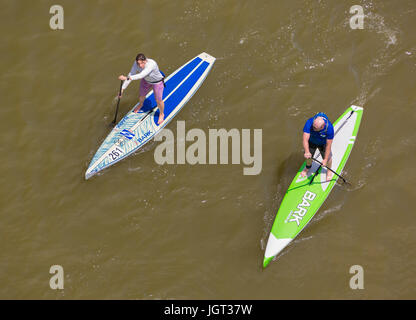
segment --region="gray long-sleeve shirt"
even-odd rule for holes
[[[130,73],[128,74],[131,80],[125,80],[123,83],[122,90],[126,89],[132,80],[144,79],[145,80],[150,83],[160,82],[163,78],[163,76],[160,72],[157,63],[153,59],[147,58],[146,60],[146,64],[144,68],[140,68],[135,60],[132,67]]]

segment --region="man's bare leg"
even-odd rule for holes
[[[157,104],[159,109],[159,115],[158,124],[160,125],[164,120],[164,101],[162,100],[157,100]]]
[[[333,176],[333,172],[327,169],[327,171],[326,175],[327,181],[330,181],[331,180]],[[330,157],[330,158],[327,163],[327,168],[331,168],[332,164],[332,153]]]
[[[142,108],[145,98],[145,96],[140,96],[139,99],[139,104],[133,111],[133,112],[138,113],[141,108]]]
[[[312,159],[310,158],[306,160],[306,165],[303,171],[301,172],[301,176],[304,177],[307,175],[307,171],[308,172],[310,168],[307,167],[310,167],[312,164]]]

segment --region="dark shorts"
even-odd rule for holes
[[[314,157],[314,154],[317,148],[318,148],[321,154],[322,158],[325,158],[325,154],[326,144],[324,145],[317,145],[309,141],[309,148],[310,152]]]

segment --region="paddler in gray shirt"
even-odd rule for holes
[[[146,58],[144,54],[140,53],[136,56],[136,61],[134,62],[130,72],[127,77],[123,75],[118,76],[120,80],[124,81],[122,88],[122,94],[132,80],[142,79],[140,85],[140,91],[139,104],[133,111],[137,113],[141,108],[148,92],[153,88],[155,99],[157,103],[159,110],[159,115],[158,124],[161,124],[164,120],[164,104],[163,99],[164,81],[163,83],[164,77],[159,70],[157,63],[152,59]]]

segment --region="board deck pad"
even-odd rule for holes
[[[159,116],[159,112],[154,95],[153,90],[147,95],[142,107],[138,113],[132,112],[138,103],[127,113],[113,129],[103,142],[92,159],[85,174],[85,179],[88,179],[97,173],[127,157],[135,152],[154,137],[159,131],[165,127],[189,100],[198,89],[210,71],[216,59],[205,52],[201,54],[189,61],[165,79],[165,86],[163,94],[165,121],[160,125],[157,124]]]
[[[334,174],[329,182],[326,178],[327,168],[321,168],[317,162],[313,161],[312,167],[308,172],[307,176],[303,177],[300,175],[306,164],[306,160],[298,171],[295,177],[289,187],[283,199],[274,222],[267,244],[263,263],[263,267],[266,267],[276,255],[280,252],[297,236],[308,223],[319,209],[336,183],[338,176]],[[353,105],[344,112],[334,123],[334,137],[332,147],[332,164],[331,169],[340,175],[350,154],[358,132],[363,112],[363,108]],[[322,158],[317,148],[313,157],[322,163]]]

